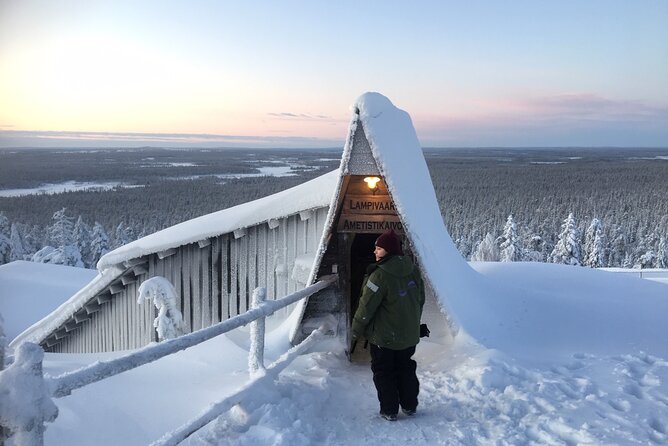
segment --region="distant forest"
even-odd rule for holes
[[[567,263],[593,266],[668,267],[668,150],[638,149],[477,149],[426,150],[425,155],[445,223],[463,257],[474,260],[535,261]],[[92,266],[105,251],[179,222],[278,192],[338,167],[341,150],[173,150],[149,148],[132,150],[0,150],[0,191],[66,182],[119,182],[127,186],[108,189],[0,198],[0,263],[21,259]],[[259,175],[259,168],[278,168],[291,165],[293,176],[264,176],[229,178],[225,174]]]

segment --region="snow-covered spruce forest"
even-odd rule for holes
[[[471,260],[532,261],[576,264],[597,267],[668,268],[668,150],[628,149],[450,149],[446,150],[426,149],[425,154],[446,226],[463,256]],[[150,148],[134,150],[0,150],[0,264],[19,259],[92,267],[106,251],[176,223],[278,192],[338,167],[340,150],[287,151],[283,150],[172,150]],[[52,193],[64,189],[73,191]]]

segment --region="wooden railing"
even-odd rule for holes
[[[221,401],[214,404],[203,413],[180,428],[164,436],[154,444],[159,445],[175,445],[216,417],[240,402],[255,385],[274,379],[297,356],[305,351],[327,328],[321,327],[266,369],[264,365],[264,321],[266,317],[329,286],[336,280],[336,276],[326,276],[315,284],[277,300],[265,301],[266,290],[258,287],[253,294],[253,308],[246,312],[214,325],[177,338],[150,345],[121,357],[107,361],[96,362],[83,368],[54,377],[42,376],[43,351],[39,345],[27,342],[20,345],[17,349],[14,363],[0,374],[2,380],[7,386],[33,389],[24,397],[39,400],[38,404],[32,404],[31,414],[17,410],[16,419],[4,421],[5,433],[9,432],[17,446],[34,446],[43,444],[44,423],[54,421],[57,415],[57,409],[50,398],[59,398],[69,395],[74,390],[143,365],[196,345],[244,325],[251,324],[251,347],[249,353],[249,369],[251,380],[238,391]],[[29,405],[26,400],[17,404]]]

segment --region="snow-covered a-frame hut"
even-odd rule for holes
[[[376,237],[387,229],[394,229],[404,239],[404,251],[418,262],[428,287],[428,301],[435,296],[445,314],[459,300],[453,291],[462,294],[474,280],[474,273],[457,251],[445,228],[422,151],[409,115],[378,93],[366,93],[356,101],[339,169],[285,191],[176,225],[123,246],[105,255],[98,264],[99,275],[51,314],[19,335],[10,346],[29,341],[40,343],[45,350],[55,352],[96,352],[137,348],[157,340],[153,324],[155,310],[148,304],[137,305],[137,289],[150,277],[163,276],[170,280],[179,294],[178,304],[190,332],[247,311],[254,287],[266,287],[268,299],[276,299],[303,288],[325,275],[338,274],[338,282],[297,305],[290,341],[297,342],[324,317],[338,321],[335,333],[346,340],[366,266],[373,261],[372,251]],[[456,321],[450,318],[451,327],[456,327]]]

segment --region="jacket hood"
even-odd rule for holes
[[[413,272],[414,266],[412,262],[408,257],[401,255],[394,255],[387,260],[379,263],[377,267],[394,276],[401,277],[408,276]]]

